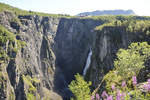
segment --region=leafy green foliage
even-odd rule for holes
[[[142,42],[144,43],[132,43],[128,48],[130,49],[123,50],[125,49],[120,49],[117,54],[117,59],[114,63],[114,65],[116,69],[117,70],[119,75],[124,78],[128,78],[133,76],[134,75],[138,75],[139,72],[141,68],[144,68],[144,63],[150,55],[150,45],[147,44],[147,42]],[[132,75],[129,75],[129,71],[130,73]]]
[[[75,75],[76,80],[73,80],[69,86],[70,89],[74,95],[74,99],[73,97],[72,100],[90,100],[90,95],[91,95],[89,86],[91,85],[91,82],[89,82],[87,83],[83,78],[81,75],[77,74],[78,75]]]
[[[135,21],[125,22],[127,23],[126,26],[127,27],[126,30],[130,32],[136,32],[140,31],[145,32],[146,30],[150,31],[148,29],[150,26],[150,21],[146,21],[142,20],[140,21]],[[146,35],[148,33],[147,31]]]
[[[150,45],[149,45],[145,42],[141,43],[132,43],[128,48],[128,49],[124,50],[126,49],[120,49],[117,54],[117,58],[114,62],[115,69],[114,70],[109,72],[104,78],[106,83],[106,88],[108,91],[108,93],[110,89],[111,91],[111,87],[114,83],[117,88],[121,89],[121,83],[122,81],[126,81],[128,86],[129,91],[131,88],[132,90],[132,82],[131,80],[132,76],[136,76],[138,75],[140,70],[145,67],[144,64],[147,59],[148,61],[148,57],[150,57]]]
[[[25,89],[28,89],[26,90],[27,100],[37,100],[35,99],[39,98],[39,94],[37,93],[37,89],[35,85],[39,83],[40,83],[40,79],[39,81],[38,79],[34,77],[35,78],[32,78],[28,75],[25,76],[25,75],[22,76],[23,80],[23,81],[26,86],[27,86],[29,87]],[[35,94],[36,94],[36,95],[35,96]]]
[[[118,88],[119,89],[120,89],[122,80],[123,80],[121,76],[117,74],[117,71],[110,71],[109,73],[105,75],[104,79],[106,83],[106,88],[108,92],[109,93],[111,89],[112,85],[116,85],[114,86]]]

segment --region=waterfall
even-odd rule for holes
[[[85,76],[87,71],[90,66],[92,53],[92,49],[90,47],[90,49],[86,63],[86,64],[83,71],[83,76]]]

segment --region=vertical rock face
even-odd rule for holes
[[[53,90],[54,85],[53,83],[54,79],[55,63],[55,56],[53,50],[54,41],[53,40],[53,34],[55,34],[57,30],[57,25],[59,21],[59,19],[55,19],[46,17],[32,16],[19,16],[19,17],[21,24],[19,32],[21,36],[20,35],[21,40],[26,41],[26,46],[19,52],[17,57],[18,57],[16,64],[21,72],[18,74],[24,75],[28,75],[33,78],[35,77],[36,78],[41,81],[40,82],[39,86],[37,83],[37,87],[40,89],[39,94],[42,97],[44,97],[45,93],[44,94],[45,89],[52,90]],[[43,90],[43,94],[42,92]],[[42,87],[44,88],[41,88]],[[37,91],[38,93],[38,90]]]
[[[58,31],[57,31],[55,39],[55,43],[56,59],[58,65],[61,69],[65,75],[68,81],[68,82],[72,80],[72,76],[76,73],[82,73],[85,63],[89,49],[93,44],[93,40],[94,40],[96,34],[93,31],[96,26],[100,24],[100,22],[98,22],[91,20],[87,19],[80,20],[82,19],[61,19],[58,27]]]
[[[54,84],[54,80],[55,64],[55,60],[56,58],[53,50],[54,48],[54,37],[57,31],[57,27],[59,22],[59,19],[50,18],[46,17],[32,16],[19,16],[18,18],[14,15],[13,14],[8,12],[5,12],[0,14],[0,24],[2,25],[10,31],[16,34],[16,38],[27,43],[26,44],[23,48],[18,51],[16,57],[14,57],[14,60],[9,60],[5,65],[4,69],[6,68],[7,70],[3,72],[8,74],[8,81],[11,83],[8,85],[9,84],[5,85],[13,87],[14,94],[12,93],[16,99],[17,100],[22,100],[31,98],[33,99],[37,98],[39,100],[43,98],[48,99],[53,98],[54,100],[54,97],[49,97],[48,93],[49,94],[55,94],[56,96],[55,100],[57,99],[59,100],[62,98],[53,92]],[[18,22],[14,21],[14,19],[18,19]]]
[[[63,96],[67,96],[69,91],[68,92],[67,86],[71,81],[74,77],[74,74],[78,73],[82,74],[86,61],[88,55],[89,49],[94,43],[94,41],[96,34],[94,31],[94,28],[102,23],[101,21],[95,21],[91,19],[79,19],[75,18],[69,19],[62,18],[59,23],[57,32],[54,40],[55,46],[54,44],[55,49],[56,61],[57,65],[56,74],[56,80],[55,82],[56,88],[60,87],[58,88],[60,89],[55,89],[59,92],[64,92]],[[64,78],[60,73],[59,75],[60,71],[64,76]],[[62,88],[62,84],[64,85]],[[63,81],[60,81],[61,80]]]

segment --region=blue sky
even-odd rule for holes
[[[50,13],[61,14],[66,14],[75,15],[81,12],[91,11],[98,10],[107,10],[122,9],[126,10],[130,9],[134,10],[137,15],[141,15],[150,16],[150,0],[0,0],[0,2],[1,2],[12,5],[13,6],[26,10],[30,10],[34,11]]]

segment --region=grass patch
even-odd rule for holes
[[[14,7],[11,6],[3,3],[0,3],[0,12],[7,11],[11,12],[17,15],[34,15],[45,16],[58,17],[72,17],[70,15],[64,14],[51,14],[39,12],[29,11],[24,10]]]
[[[29,89],[28,87],[26,92],[27,98],[27,100],[36,100],[36,98],[35,94],[37,94],[37,98],[41,98],[40,97],[38,93],[36,93],[37,91],[36,86],[33,86],[41,81],[39,80],[38,79],[34,77],[35,78],[32,78],[28,75],[25,76],[24,74],[22,77],[25,84],[29,86]]]
[[[31,93],[27,93],[27,100],[36,100],[36,97],[32,94]]]
[[[15,35],[9,31],[4,27],[1,25],[0,26],[0,45],[1,45],[5,44],[8,40],[12,42],[13,41],[15,41]]]

